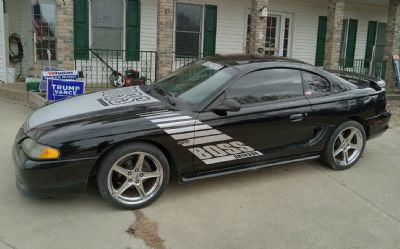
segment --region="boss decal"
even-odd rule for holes
[[[104,106],[104,103],[112,105],[122,105],[132,103],[148,103],[158,101],[142,91],[139,87],[135,86],[134,87],[130,87],[110,90],[106,91],[103,92],[103,94],[102,98],[97,100],[99,100]]]
[[[179,113],[165,110],[163,111],[152,112],[141,114],[141,116],[149,120],[161,128],[182,146],[187,147],[189,151],[206,164],[212,164],[229,161],[259,156],[263,155],[261,152],[257,151],[250,147],[239,141],[235,141],[233,138],[210,126],[192,118],[193,117],[182,115]]]

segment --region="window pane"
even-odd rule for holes
[[[55,39],[56,31],[56,7],[55,2],[53,3],[46,1],[39,0],[34,2],[33,7],[33,20],[34,32],[36,33],[37,39],[35,46],[36,46],[36,52],[38,60],[47,60],[48,58],[47,50],[49,49],[52,55],[51,59],[56,61],[56,49],[55,51],[56,43],[56,37]]]
[[[122,42],[123,20],[123,4],[122,0],[96,0],[91,2],[92,40],[92,47],[96,49],[103,49],[118,50],[122,49]]]
[[[330,85],[328,81],[321,77],[315,74],[310,73],[302,71],[302,75],[305,88],[305,95],[308,96],[314,96],[323,95],[329,92],[330,90]]]
[[[115,28],[99,27],[92,27],[92,47],[98,49],[120,50],[122,47],[121,48],[122,38],[122,29]]]
[[[177,3],[176,8],[177,15],[176,28],[177,31],[187,31],[200,32],[201,30],[201,25],[202,7],[201,5],[187,4]]]
[[[197,33],[177,32],[176,33],[176,42],[175,46],[176,46],[175,50],[177,56],[197,56],[199,52],[199,36],[201,36]]]
[[[251,104],[263,102],[273,101],[297,97],[303,96],[303,89],[301,75],[298,70],[286,69],[268,69],[251,73],[238,80],[237,82],[228,89],[227,94],[228,98],[232,98],[243,104]]]

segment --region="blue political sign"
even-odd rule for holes
[[[47,86],[47,80],[50,79],[54,79],[73,80],[77,80],[78,78],[78,72],[75,70],[64,70],[56,68],[48,67],[44,67],[42,73],[42,77],[39,89],[42,91],[45,91]],[[49,70],[51,69],[56,69],[53,71],[46,71],[44,70]]]
[[[85,82],[81,81],[66,80],[54,79],[48,79],[47,82],[47,100],[50,101],[55,101],[78,95],[84,94],[85,86]]]

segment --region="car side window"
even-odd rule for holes
[[[227,98],[231,98],[234,99],[243,105],[255,104],[265,102],[282,100],[299,97],[303,97],[303,90],[301,74],[299,70],[282,68],[275,68],[273,69],[266,69],[252,72],[242,77],[227,89],[226,94]]]
[[[330,84],[327,80],[320,76],[316,74],[311,73],[304,71],[301,72],[302,76],[305,90],[304,95],[307,97],[319,96],[328,94],[330,91]]]

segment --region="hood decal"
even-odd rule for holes
[[[98,111],[111,109],[126,106],[132,106],[142,104],[154,103],[159,101],[141,90],[137,85],[132,87],[129,87],[114,89],[92,93],[71,98],[45,106],[35,111],[30,117],[28,121],[28,125],[29,129],[33,128],[44,123],[55,120]]]
[[[139,115],[155,124],[174,139],[180,145],[187,148],[192,153],[204,163],[208,165],[218,163],[260,156],[264,154],[256,150],[210,126],[188,116],[183,115],[178,112],[173,112],[166,110],[164,111],[150,112],[141,114]]]

